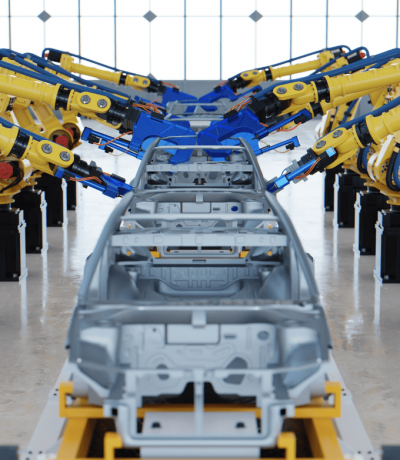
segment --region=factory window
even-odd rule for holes
[[[3,47],[9,47],[19,52],[33,52],[39,55],[44,47],[51,47],[77,54],[126,70],[167,80],[224,79],[244,70],[269,65],[328,46],[347,45],[351,47],[366,46],[372,55],[396,47],[398,43],[399,0],[334,0],[224,0],[71,0],[64,2],[57,0],[12,0],[9,7],[9,0],[0,0],[0,39]],[[386,32],[377,34],[378,29]]]

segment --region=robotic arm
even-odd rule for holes
[[[124,195],[133,188],[129,185],[125,184],[125,179],[115,175],[109,175],[105,173],[93,162],[89,165],[63,146],[50,141],[27,131],[21,129],[11,123],[1,120],[0,123],[0,165],[4,162],[20,162],[27,159],[34,169],[56,177],[79,181],[84,185],[92,187],[113,198]]]
[[[342,56],[345,52],[340,48],[337,49],[329,51],[329,49],[318,54],[317,59],[312,60],[301,63],[284,66],[272,66],[261,69],[257,69],[246,71],[227,80],[226,85],[230,87],[235,92],[239,89],[251,86],[254,86],[262,82],[275,81],[276,79],[318,69],[331,61],[337,57]],[[360,60],[362,58],[360,54],[359,56]]]
[[[252,97],[235,107],[225,114],[224,119],[199,133],[198,138],[199,143],[203,145],[220,145],[229,138],[240,133],[249,133],[257,142],[251,143],[254,149],[259,149],[257,140],[266,136],[280,127],[286,125],[290,122],[299,123],[304,123],[316,115],[334,106],[352,101],[379,88],[400,82],[400,65],[391,60],[390,65],[377,69],[373,69],[359,73],[332,77],[326,75],[308,83],[298,82],[293,82],[275,86],[272,91]],[[323,107],[324,102],[331,104]],[[277,124],[277,117],[282,117]]]
[[[325,50],[319,53],[316,59],[297,64],[293,64],[284,66],[273,66],[245,71],[216,86],[212,92],[200,98],[200,101],[207,102],[214,102],[222,98],[227,98],[232,101],[251,92],[250,90],[237,96],[238,89],[253,87],[260,84],[261,82],[274,81],[279,78],[293,75],[313,70],[317,71],[322,68],[338,68],[357,61],[365,57],[365,53],[359,50],[353,52],[345,53],[345,49],[340,48]]]
[[[120,133],[133,133],[130,148],[135,157],[141,151],[143,143],[158,136],[163,137],[176,136],[175,145],[186,140],[179,141],[178,137],[185,136],[191,136],[195,134],[185,122],[176,123],[165,120],[163,112],[153,105],[145,105],[130,103],[126,105],[101,94],[85,91],[78,91],[58,83],[54,85],[10,75],[0,75],[0,93],[10,94],[36,102],[47,104],[52,110],[61,109],[78,112],[83,115],[94,116],[113,125],[120,125],[119,129]],[[192,143],[195,144],[195,138]]]
[[[318,171],[322,172],[325,168],[329,169],[333,168],[342,163],[355,154],[358,148],[364,149],[371,144],[381,144],[389,135],[393,135],[400,130],[400,107],[396,107],[375,117],[371,114],[347,129],[340,127],[321,138],[314,145],[298,162],[293,162],[279,178],[275,178],[268,182],[267,190],[273,193],[280,191],[292,181],[297,182],[304,179]],[[400,159],[397,164],[392,163],[391,172],[389,170],[389,183],[392,183],[392,175],[395,184],[400,183],[398,176],[399,166]]]
[[[74,57],[78,56],[72,54],[53,49],[45,49],[42,54],[50,61],[59,63],[61,68],[71,73],[79,74],[114,83],[115,85],[130,87],[136,90],[150,92],[154,92],[162,95],[161,106],[166,107],[169,102],[180,100],[189,101],[193,101],[198,100],[193,96],[182,92],[175,86],[150,77],[146,77],[138,74],[126,72],[106,66],[103,64],[88,60],[79,56],[79,58],[102,66],[111,70],[106,70],[86,65],[79,64],[74,62]]]

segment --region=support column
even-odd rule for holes
[[[357,192],[368,189],[364,184],[365,180],[357,174],[346,169],[345,173],[340,173],[336,175],[336,179],[334,187],[335,194],[334,199],[334,214],[333,225],[342,228],[354,228],[355,220],[355,215],[354,204],[356,200],[356,196]]]
[[[378,220],[376,224],[376,267],[373,273],[377,279],[383,283],[400,283],[400,208],[392,206],[390,210],[383,210],[378,213]]]
[[[374,188],[368,188],[367,191],[358,191],[355,206],[355,236],[353,248],[354,252],[360,255],[375,255],[376,235],[376,230],[375,226],[377,221],[378,211],[384,209],[388,209],[391,207],[387,203],[387,197]]]
[[[24,189],[19,193],[14,196],[15,206],[24,211],[24,219],[26,223],[26,253],[40,253],[48,248],[47,237],[47,220],[46,209],[47,205],[44,191],[40,190],[35,190],[33,187],[29,189]]]
[[[19,281],[27,274],[25,244],[25,229],[26,225],[23,216],[23,211],[17,208],[11,208],[11,205],[7,204],[5,205],[0,205],[0,281]]]

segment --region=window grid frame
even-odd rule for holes
[[[219,32],[220,42],[219,46],[220,50],[219,75],[220,81],[222,78],[222,67],[224,47],[222,38],[223,36],[223,18],[234,17],[231,15],[223,15],[223,0],[215,0],[219,2],[219,15],[212,15],[207,17],[219,17]],[[183,80],[186,80],[187,74],[187,52],[188,52],[186,40],[187,22],[187,9],[186,0],[182,0],[183,4],[183,21],[184,25],[183,30]],[[114,41],[114,66],[117,67],[118,61],[117,19],[117,0],[111,0],[113,3],[113,19],[114,29],[113,33]],[[289,53],[290,59],[293,59],[293,29],[293,0],[290,0],[290,13],[289,20],[290,28],[289,33],[290,37],[289,44]],[[329,0],[326,0],[326,13],[324,16],[318,15],[318,17],[325,17],[325,46],[328,47],[329,17],[337,17],[337,15],[329,15]],[[78,6],[78,41],[79,53],[81,56],[81,36],[82,32],[81,25],[81,0],[77,0]],[[11,4],[12,0],[8,0],[8,15],[9,33],[9,46],[12,50],[12,25]],[[400,0],[396,1],[396,41],[395,46],[399,47],[399,20]],[[254,41],[254,60],[256,63],[257,51],[257,29],[258,25],[255,21],[254,28],[255,32]],[[361,30],[360,43],[363,43],[363,22],[361,22]],[[151,54],[151,23],[149,28],[150,56]],[[257,10],[259,0],[255,0],[256,10]],[[363,0],[361,2],[361,10],[363,11],[364,4]],[[239,18],[248,18],[248,16],[240,16],[233,16]],[[167,17],[182,17],[180,14]],[[44,29],[44,41],[46,44],[45,27]],[[149,1],[149,11],[151,11],[151,0]],[[343,17],[355,17],[352,15],[343,15]],[[45,12],[45,0],[43,0],[43,6]],[[56,17],[68,17],[72,15],[58,16]],[[152,72],[150,58],[150,75]],[[134,71],[134,69],[126,69],[124,70]],[[287,15],[282,15],[282,17],[287,17]],[[303,16],[307,18],[312,16]],[[136,17],[144,17],[139,15]]]

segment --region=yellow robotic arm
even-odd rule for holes
[[[384,142],[388,136],[396,136],[400,128],[400,107],[396,107],[376,117],[369,115],[362,121],[355,124],[349,129],[339,127],[318,140],[314,145],[300,160],[287,168],[282,176],[275,178],[268,183],[267,190],[273,192],[277,192],[289,184],[292,180],[296,182],[305,178],[309,175],[324,171],[326,169],[332,169],[341,164],[357,153],[358,149],[367,147],[371,144],[379,145]],[[374,154],[370,159],[369,172],[372,170]],[[380,160],[383,175],[385,172],[385,167]],[[393,140],[393,148],[397,149],[400,145],[396,145]],[[375,186],[374,182],[367,185]],[[373,180],[377,179],[372,173]],[[383,159],[387,160],[387,156]]]
[[[77,63],[74,62],[74,58],[67,54],[61,54],[59,62],[61,67],[68,72],[75,73],[114,83],[118,85],[131,87],[136,90],[153,91],[157,91],[157,88],[151,88],[151,80],[146,77],[138,75],[132,75],[126,74],[121,71],[115,71],[105,70]]]
[[[316,59],[301,63],[279,67],[272,67],[272,66],[262,70],[257,70],[255,69],[242,72],[239,77],[235,78],[235,89],[246,87],[257,86],[260,82],[273,81],[279,78],[293,75],[309,71],[315,70],[327,63],[334,58],[334,54],[330,51],[324,51],[318,55]]]
[[[346,97],[346,101],[357,99],[363,94],[367,94],[375,89],[386,87],[392,84],[398,84],[400,81],[400,63],[394,63],[388,66],[378,69],[372,69],[359,73],[334,77],[327,76],[320,80],[314,81],[307,85],[300,82],[296,82],[283,85],[274,88],[273,93],[275,97],[275,103],[280,109],[280,114],[293,113],[305,108],[311,109],[314,113],[322,110],[317,106],[311,104],[317,104],[323,101],[329,102],[334,101],[338,98]],[[334,105],[341,105],[345,99],[339,99]]]
[[[105,114],[110,109],[111,103],[110,99],[100,95],[85,91],[79,92],[67,89],[59,84],[53,86],[49,84],[8,75],[0,75],[0,92],[42,103],[47,104],[53,109],[63,108],[69,110],[73,110],[83,114],[86,112],[93,112],[99,114]]]
[[[132,130],[132,124],[137,120],[139,111],[132,106],[127,106],[106,96],[99,94],[83,90],[82,92],[66,88],[60,84],[53,85],[33,80],[29,80],[10,75],[0,75],[0,92],[39,103],[46,104],[53,110],[58,110],[71,111],[102,122],[106,121],[107,123],[115,128],[126,122],[127,131]]]
[[[296,64],[278,67],[271,66],[261,70],[254,69],[242,72],[239,76],[234,77],[228,80],[227,84],[232,90],[236,91],[241,88],[256,86],[261,82],[274,81],[280,78],[294,75],[305,72],[316,70],[329,62],[342,53],[342,49],[332,50],[333,51],[327,50],[323,51],[318,55],[316,59]],[[342,56],[337,59],[335,63],[325,69],[327,71],[342,67],[350,63],[362,59],[366,54],[359,52],[355,52],[346,59],[346,58]]]
[[[367,116],[363,122],[354,125],[348,129],[339,128],[329,133],[317,141],[307,155],[316,159],[320,159],[321,165],[316,167],[317,171],[324,168],[331,169],[342,163],[353,155],[358,148],[363,148],[372,143],[376,144],[380,144],[385,140],[388,135],[393,135],[400,130],[400,107],[397,107],[377,117],[371,115]],[[329,157],[326,153],[329,148],[336,150],[334,156]]]
[[[66,168],[72,165],[74,161],[74,156],[71,151],[60,145],[45,139],[38,141],[34,140],[33,137],[24,133],[17,127],[7,128],[0,125],[0,160],[6,159],[11,160],[28,160],[35,170],[39,170],[48,174],[54,175],[54,167],[58,166]]]
[[[33,134],[29,136],[29,132],[23,132],[19,127],[15,126],[8,128],[0,124],[0,161],[19,161],[28,160],[34,169],[59,178],[65,178],[70,180],[84,182],[84,184],[100,190],[104,194],[113,198],[120,196],[132,190],[131,186],[125,183],[125,179],[115,175],[105,173],[93,162],[88,164],[63,146],[45,139],[39,138]]]

